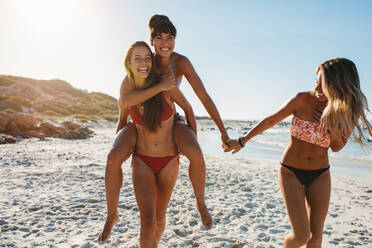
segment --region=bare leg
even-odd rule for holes
[[[291,224],[292,228],[292,234],[287,236],[284,241],[283,248],[298,248],[305,244],[309,241],[310,237],[310,226],[306,209],[305,200],[305,194],[304,189],[299,181],[295,175],[291,171],[284,167],[280,165],[279,174],[279,183],[286,207]]]
[[[155,213],[157,185],[156,184],[156,179],[155,175],[151,169],[141,160],[134,156],[132,161],[133,165],[133,170],[132,168],[133,176],[133,182],[134,190],[138,206],[140,213],[141,224],[140,235],[140,248],[157,248],[156,233],[156,213]]]
[[[306,197],[308,205],[308,213],[310,217],[311,238],[306,247],[309,248],[321,248],[322,242],[322,236],[324,225],[328,210],[330,198],[331,188],[331,182],[329,170],[317,178],[308,188],[306,192]]]
[[[196,199],[197,208],[201,216],[202,222],[206,230],[211,229],[213,222],[206,205],[205,200],[205,193],[206,171],[206,167],[202,151],[198,143],[197,138],[194,132],[186,125],[179,121],[175,121],[174,130],[174,138],[177,146],[180,152],[187,157],[190,162],[189,171],[189,176],[192,183],[193,188]]]
[[[117,209],[119,200],[120,190],[122,185],[123,177],[121,166],[123,162],[127,160],[131,154],[135,146],[136,140],[136,134],[137,136],[135,125],[130,123],[122,128],[117,135],[114,142],[113,147],[107,156],[107,160],[105,176],[106,197],[107,205],[107,216],[105,224],[103,230],[100,234],[98,240],[99,244],[105,243],[108,239],[111,232],[112,228],[119,220],[117,213]]]
[[[178,158],[176,158],[173,160],[158,173],[157,178],[157,186],[156,209],[156,239],[158,244],[164,231],[165,226],[166,222],[166,211],[177,179],[179,166]]]

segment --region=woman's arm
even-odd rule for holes
[[[294,114],[296,107],[299,103],[300,99],[302,93],[299,93],[294,97],[287,102],[284,106],[275,113],[267,117],[261,121],[244,136],[240,138],[237,140],[233,140],[230,147],[225,149],[226,150],[223,151],[228,152],[233,150],[233,154],[237,152],[251,139],[257,135],[272,127],[284,119],[292,114]],[[242,144],[239,143],[241,142]]]
[[[330,147],[333,152],[337,152],[341,150],[346,144],[352,132],[352,130],[350,130],[346,136],[332,137],[331,136],[331,140]]]
[[[173,76],[168,76],[164,77],[159,83],[151,87],[144,89],[136,90],[134,82],[126,76],[123,81],[121,85],[120,91],[119,106],[124,109],[131,107],[144,102],[159,93],[163,91],[170,90],[178,86]]]
[[[221,135],[221,139],[224,144],[227,144],[229,141],[229,137],[216,106],[211,98],[207,92],[200,78],[194,69],[190,61],[186,57],[182,57],[182,64],[183,72],[187,80],[190,84],[198,97],[209,114],[216,124],[220,131]]]
[[[193,110],[191,106],[180,90],[177,88],[170,91],[167,91],[167,93],[176,104],[182,108],[185,114],[187,125],[193,130],[196,135],[197,133],[197,128],[195,116]]]
[[[118,133],[124,126],[128,124],[128,118],[129,114],[128,109],[124,109],[119,106],[119,116],[117,126],[116,133]]]

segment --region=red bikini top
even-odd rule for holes
[[[165,121],[172,117],[174,115],[174,111],[173,109],[163,95],[162,97],[163,107],[163,112],[161,117],[161,121]],[[134,106],[129,108],[129,114],[133,122],[137,125],[143,125],[143,117],[136,106]]]

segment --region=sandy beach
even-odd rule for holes
[[[24,140],[16,144],[0,145],[0,247],[99,247],[96,241],[105,221],[106,208],[104,182],[105,160],[114,138],[114,125],[105,123],[91,127],[97,133],[94,137],[83,140],[48,139],[42,142],[37,139]],[[229,155],[219,156],[206,154],[207,178],[206,199],[214,221],[214,228],[208,232],[203,229],[195,204],[191,184],[188,178],[188,161],[181,156],[179,177],[171,199],[167,214],[167,225],[159,247],[280,247],[284,238],[290,231],[290,225],[277,181],[277,163]],[[332,196],[323,236],[323,247],[372,247],[372,181],[333,173],[331,167],[332,181]],[[138,247],[139,231],[139,214],[133,191],[130,164],[130,160],[123,164],[124,181],[120,197],[119,210],[120,221],[114,228],[108,243],[101,247]]]

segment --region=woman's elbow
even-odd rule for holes
[[[334,144],[336,145],[331,145],[330,147],[333,153],[334,152],[339,152],[344,146],[344,144]]]
[[[194,113],[192,108],[191,105],[187,105],[189,106],[185,107],[184,111],[186,115],[193,116],[194,116]]]
[[[128,107],[128,103],[124,100],[122,100],[120,99],[118,103],[120,109],[127,109]]]

